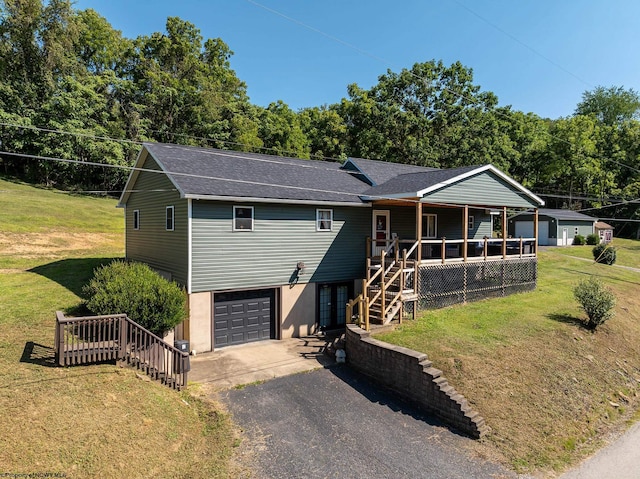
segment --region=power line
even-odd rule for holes
[[[552,60],[518,38],[503,29],[478,13],[458,0],[451,0],[455,3],[495,29],[508,37],[512,40],[524,47],[562,71],[573,77],[590,88],[593,88],[594,86],[569,70]]]
[[[361,54],[376,60],[386,65],[391,65],[398,68],[395,64],[381,57],[374,55],[367,51],[340,39],[319,29],[264,5],[254,0],[247,0],[245,1],[272,13],[329,39],[354,50]],[[468,97],[461,93],[452,90],[441,84],[440,88],[452,94],[473,104],[477,104],[478,100]],[[542,133],[563,143],[573,146],[573,144],[569,141],[551,134],[548,130],[533,130]],[[602,161],[609,161],[640,173],[640,169],[634,168],[611,158],[599,157]],[[409,69],[403,68],[412,76],[425,83],[427,83],[426,79],[416,74]],[[514,118],[503,113],[498,109],[494,109],[493,112],[497,115],[509,120]],[[581,148],[578,152],[585,156]]]

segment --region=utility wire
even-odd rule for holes
[[[381,57],[375,55],[361,48],[342,40],[319,29],[264,5],[254,0],[245,0],[245,1],[294,23],[316,33],[321,35],[342,45],[352,49],[361,54],[376,60],[386,65],[391,65],[395,68],[401,68],[405,70],[412,76],[426,84],[427,80],[408,69],[400,67],[389,61]],[[463,94],[452,90],[441,84],[440,88],[452,94],[473,104],[477,104],[478,101]],[[569,141],[551,134],[546,130],[535,130],[563,143],[573,146],[573,144]],[[621,166],[627,167],[636,172],[640,172],[640,169],[635,168],[610,158],[600,157],[604,161],[609,161]],[[497,115],[509,120],[513,119],[500,111],[499,109],[494,109],[493,112]],[[577,151],[586,157],[582,150]]]

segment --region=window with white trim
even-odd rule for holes
[[[233,206],[233,231],[253,231],[254,227],[254,208],[249,206]]]
[[[422,233],[422,238],[432,239],[437,237],[437,214],[423,214]]]
[[[468,216],[468,230],[470,231],[474,230],[474,216],[472,215],[470,216]]]
[[[140,228],[140,211],[138,210],[134,210],[133,213],[133,229],[135,230],[139,230]]]
[[[333,215],[333,209],[316,209],[316,231],[332,231]]]
[[[174,206],[167,206],[166,209],[166,230],[169,231],[174,231]]]

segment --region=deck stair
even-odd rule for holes
[[[93,364],[108,361],[117,361],[121,365],[125,365],[138,369],[153,379],[174,389],[181,389],[187,386],[187,374],[190,369],[189,354],[169,344],[123,314],[74,318],[67,318],[59,310],[56,315],[55,349],[56,363],[62,366]]]
[[[384,249],[379,257],[367,259],[367,277],[363,280],[362,293],[347,305],[347,317],[354,319],[368,330],[370,324],[376,324],[385,325],[396,319],[401,323],[404,313],[404,307],[406,303],[414,303],[413,311],[415,312],[415,302],[419,299],[415,289],[416,267],[415,262],[407,259],[407,251],[404,250],[401,257],[396,247],[395,256]],[[357,315],[353,314],[357,307]]]

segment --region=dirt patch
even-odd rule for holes
[[[33,258],[45,256],[56,256],[73,251],[89,250],[102,247],[106,244],[112,244],[121,240],[122,235],[109,233],[72,233],[56,231],[44,233],[0,233],[0,255],[25,258]]]

